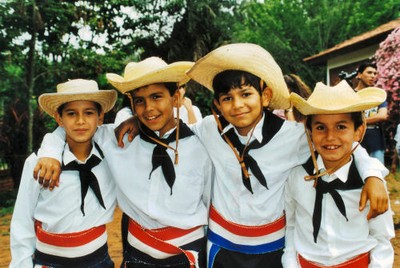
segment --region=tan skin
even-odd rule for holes
[[[359,205],[360,211],[364,210],[369,199],[370,203],[370,209],[367,218],[370,219],[375,217],[387,211],[388,209],[388,196],[385,188],[381,180],[375,176],[367,178],[361,194]],[[43,187],[49,187],[50,190],[54,188],[58,183],[60,171],[60,164],[56,159],[50,158],[41,158],[35,169],[34,174],[35,178],[37,177],[39,169],[40,171],[39,183],[43,184]],[[138,133],[138,128],[136,124],[136,118],[132,117],[124,122],[118,127],[115,130],[116,138],[118,141],[118,145],[122,148],[124,147],[123,138],[125,134],[128,134],[128,140],[130,143]],[[263,106],[267,106],[272,97],[272,90],[264,90],[262,94],[262,98],[260,102]]]

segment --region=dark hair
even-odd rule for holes
[[[354,129],[358,129],[363,123],[363,112],[350,112],[351,120],[352,120],[354,124]],[[313,115],[308,115],[306,119],[306,126],[311,132],[311,123]]]
[[[62,113],[67,103],[69,103],[70,102],[66,102],[66,103],[64,103],[57,108],[57,112],[61,117],[62,115]],[[95,107],[99,115],[100,115],[101,111],[102,111],[102,107],[101,106],[98,102],[92,101],[95,105]]]
[[[297,94],[303,98],[306,99],[310,96],[312,92],[310,88],[302,81],[300,77],[294,74],[290,74],[288,75],[284,75],[284,79],[287,86],[289,90],[289,92],[293,92]],[[306,117],[298,111],[294,106],[293,108],[293,113],[294,117],[297,122],[303,121]]]
[[[261,95],[263,89],[261,89],[260,84],[261,79],[253,74],[244,71],[236,70],[226,70],[216,75],[213,80],[214,99],[218,101],[220,95],[228,93],[231,89],[236,88],[240,88],[246,85],[254,87]]]
[[[160,84],[165,86],[169,92],[170,96],[173,96],[177,90],[178,88],[178,84],[175,82],[166,82],[162,83],[154,83],[156,84]],[[128,94],[129,92],[132,97],[134,92],[134,91],[141,88],[145,88],[147,86],[144,86],[127,92]]]
[[[372,63],[366,63],[359,65],[359,67],[357,69],[357,73],[363,73],[366,68],[371,67],[375,69],[377,69],[377,68],[376,64]]]

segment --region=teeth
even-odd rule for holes
[[[327,149],[332,150],[336,149],[339,147],[337,146],[326,146]]]
[[[156,116],[150,116],[152,117],[147,117],[148,120],[152,120],[158,117]]]

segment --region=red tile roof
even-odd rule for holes
[[[372,30],[359,35],[340,43],[333,47],[312,56],[303,59],[303,61],[311,63],[324,63],[328,59],[341,54],[352,51],[356,49],[360,49],[374,44],[377,44],[384,40],[391,31],[400,26],[400,18],[382,25]]]

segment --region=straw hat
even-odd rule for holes
[[[294,106],[304,115],[317,114],[327,114],[348,113],[362,111],[369,109],[383,103],[386,99],[386,92],[382,89],[374,87],[368,87],[356,92],[355,92],[345,80],[343,80],[335,86],[330,87],[320,82],[317,83],[313,92],[307,100],[304,99],[295,93],[291,93],[290,99]]]
[[[68,102],[85,100],[86,101],[91,101],[96,102],[100,104],[104,112],[107,112],[112,109],[116,101],[117,97],[117,92],[114,90],[99,90],[97,82],[92,80],[74,79],[57,85],[57,93],[46,93],[39,96],[39,104],[42,109],[51,116],[53,116],[57,113],[57,109],[63,104]]]
[[[185,73],[187,70],[193,66],[194,62],[182,61],[168,64],[160,58],[156,57],[151,57],[139,62],[129,62],[125,68],[124,77],[113,73],[108,73],[106,76],[109,82],[122,93],[124,93],[152,84],[170,82],[184,83],[188,81],[188,79]]]
[[[222,46],[212,51],[195,63],[195,65],[186,73],[189,77],[212,91],[213,91],[212,84],[216,75],[227,70],[239,70],[248,72],[264,80],[273,93],[272,99],[270,105],[270,109],[285,109],[290,106],[289,97],[289,93],[280,68],[271,55],[264,49],[256,44],[244,43],[236,43],[238,44],[233,44]]]

